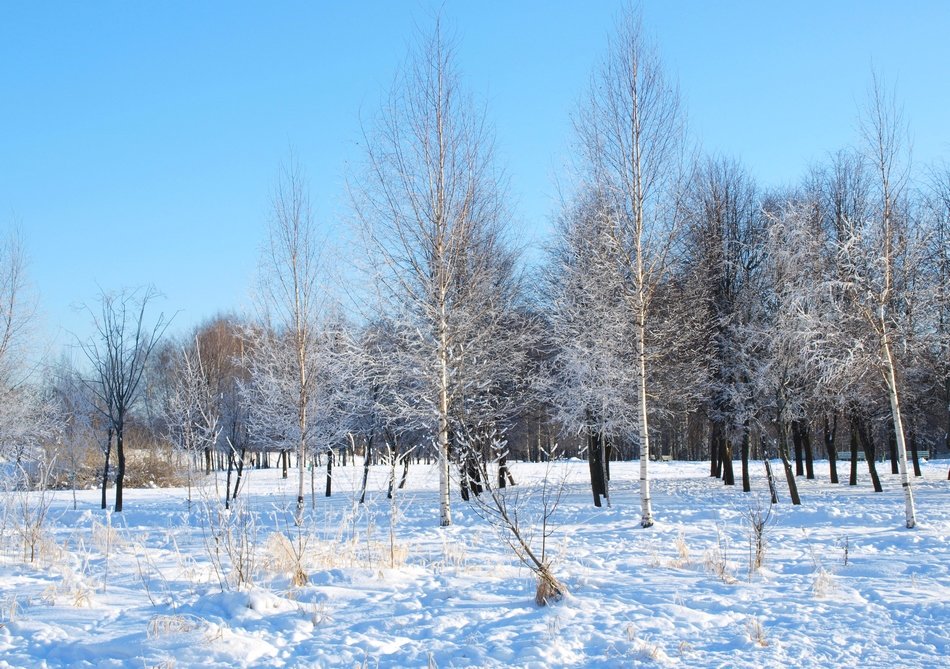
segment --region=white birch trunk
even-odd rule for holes
[[[642,517],[641,518],[641,526],[645,528],[650,527],[654,524],[650,491],[649,464],[650,453],[648,423],[648,414],[646,384],[645,326],[641,312],[638,335],[638,362],[639,366],[638,381],[640,420],[640,492]]]
[[[449,483],[450,468],[449,455],[449,426],[448,422],[449,404],[449,390],[448,349],[447,334],[445,330],[445,309],[443,300],[442,311],[443,320],[440,324],[440,342],[439,351],[440,373],[438,447],[440,526],[448,526],[452,524],[450,508]]]
[[[915,507],[910,478],[908,474],[907,453],[896,382],[893,359],[886,331],[882,338],[886,365],[886,378],[898,451],[899,470],[905,501],[906,528],[911,529],[916,526]]]

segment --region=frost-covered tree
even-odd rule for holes
[[[635,364],[640,456],[641,525],[648,528],[653,522],[648,466],[650,457],[649,400],[647,369],[651,343],[647,341],[652,299],[663,280],[678,221],[685,131],[677,87],[666,78],[657,55],[645,36],[638,15],[631,11],[622,16],[615,36],[610,40],[607,56],[593,77],[589,99],[575,118],[589,186],[601,192],[609,204],[606,230],[616,274],[622,278],[620,296],[633,316],[631,338],[636,354]]]
[[[366,171],[351,187],[377,304],[373,307],[394,326],[395,342],[393,362],[406,394],[399,397],[403,419],[430,432],[439,457],[440,525],[451,525],[449,488],[454,422],[475,409],[469,400],[496,380],[490,370],[507,336],[505,325],[512,293],[511,282],[514,267],[505,237],[508,221],[502,200],[502,177],[493,165],[492,136],[482,115],[461,88],[453,47],[437,24],[431,35],[422,40],[401,71],[372,132],[366,132]]]
[[[707,160],[695,171],[685,204],[687,219],[686,265],[693,289],[694,307],[702,311],[703,350],[707,351],[703,402],[712,426],[710,444],[711,474],[722,477],[727,486],[735,483],[733,467],[734,444],[741,444],[743,490],[749,491],[748,461],[750,446],[750,429],[755,416],[755,377],[760,366],[761,340],[757,333],[762,298],[760,277],[765,250],[764,218],[754,182],[736,162],[720,158]]]
[[[254,439],[279,441],[285,449],[296,449],[298,460],[298,487],[295,519],[298,525],[303,521],[305,465],[318,382],[317,376],[320,320],[326,300],[321,274],[321,243],[313,217],[304,178],[299,165],[292,161],[281,167],[272,201],[272,213],[262,261],[260,296],[263,325],[251,329],[250,385],[252,389],[250,424]]]
[[[554,408],[556,420],[568,430],[585,435],[595,505],[600,506],[603,498],[609,500],[608,467],[611,445],[616,440],[632,437],[637,431],[639,411],[637,392],[637,353],[634,328],[636,321],[628,300],[623,297],[623,277],[613,259],[618,251],[610,231],[612,213],[609,202],[600,192],[585,193],[560,219],[544,283],[549,310],[548,321],[553,350],[543,392]]]
[[[886,91],[882,83],[875,76],[870,92],[868,105],[862,127],[868,154],[868,162],[876,177],[876,203],[870,219],[855,229],[840,249],[846,268],[846,288],[866,327],[878,356],[878,367],[885,383],[896,442],[900,476],[904,493],[906,527],[913,528],[916,524],[914,500],[907,468],[907,454],[898,380],[900,372],[897,346],[910,335],[903,318],[907,295],[902,293],[900,265],[912,252],[908,230],[911,221],[901,203],[907,182],[907,166],[902,162],[905,127],[895,101]]]

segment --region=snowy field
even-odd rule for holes
[[[827,463],[817,463],[818,481],[799,481],[804,506],[793,509],[783,488],[767,529],[763,566],[750,573],[749,509],[768,501],[761,463],[755,463],[752,495],[709,478],[707,463],[654,463],[656,527],[640,530],[636,463],[612,464],[612,508],[595,509],[588,490],[586,462],[556,463],[548,476],[565,486],[551,541],[555,572],[571,593],[556,605],[537,607],[532,574],[520,564],[496,531],[453,494],[454,526],[438,528],[435,467],[414,465],[393,510],[385,496],[386,469],[374,468],[366,505],[356,504],[360,467],[336,468],[334,497],[318,496],[300,533],[292,523],[295,471],[283,481],[278,470],[251,471],[241,507],[223,516],[212,479],[196,489],[189,509],[185,490],[127,490],[124,514],[100,511],[98,491],[81,491],[75,511],[71,492],[56,492],[44,523],[26,541],[36,549],[33,563],[24,562],[23,518],[38,509],[38,496],[5,493],[0,578],[0,667],[567,667],[681,666],[686,667],[950,667],[950,494],[946,460],[924,465],[925,478],[915,480],[919,527],[903,529],[903,503],[897,476],[884,475],[884,494],[873,494],[865,473],[858,487],[827,484]],[[528,529],[537,517],[536,483],[546,466],[515,464],[522,525]],[[296,552],[306,578],[295,586]]]

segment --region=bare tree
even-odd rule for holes
[[[440,525],[451,525],[449,489],[453,416],[470,396],[464,393],[478,363],[493,361],[490,356],[477,356],[504,336],[503,315],[511,297],[511,260],[504,241],[505,213],[502,206],[499,175],[492,165],[492,138],[484,120],[460,89],[452,42],[445,39],[438,21],[432,34],[419,45],[400,74],[373,133],[366,135],[366,174],[352,189],[355,207],[380,303],[379,307],[396,329],[397,348],[393,362],[414,379],[406,394],[398,397],[404,419],[432,432],[439,459],[440,495]]]
[[[269,404],[258,404],[258,409],[270,406],[270,411],[252,413],[252,420],[263,421],[275,429],[274,417],[293,422],[284,429],[284,436],[293,435],[298,456],[298,489],[295,519],[298,525],[303,522],[305,473],[311,417],[317,382],[319,320],[324,302],[321,280],[321,244],[313,218],[304,177],[298,164],[291,158],[289,163],[281,167],[272,202],[273,211],[262,264],[261,297],[265,326],[253,332],[252,376],[257,375],[258,388],[269,390]]]
[[[99,314],[87,306],[96,332],[90,339],[78,342],[92,367],[92,376],[83,380],[95,396],[97,409],[107,421],[110,436],[115,435],[117,456],[115,512],[123,511],[123,484],[126,463],[124,445],[125,430],[129,413],[136,401],[149,357],[170,322],[161,313],[150,328],[145,322],[146,308],[159,296],[153,287],[148,289],[101,294]]]
[[[647,377],[649,350],[647,335],[652,299],[664,275],[679,216],[677,199],[681,185],[685,128],[681,115],[678,91],[665,77],[658,57],[644,35],[638,13],[630,10],[621,17],[616,35],[610,42],[607,56],[593,79],[589,101],[574,120],[588,166],[590,180],[609,199],[611,216],[608,233],[612,239],[613,261],[624,279],[622,296],[633,313],[634,325],[632,336],[636,352],[636,382],[639,410],[641,525],[646,528],[653,524],[648,467],[650,456]]]
[[[868,106],[862,128],[873,168],[878,178],[878,207],[871,225],[844,247],[845,253],[856,249],[852,288],[862,315],[877,339],[880,352],[880,367],[887,388],[899,461],[899,469],[905,500],[906,527],[913,528],[916,524],[914,500],[907,468],[907,451],[899,395],[897,363],[894,350],[894,341],[898,334],[899,314],[895,306],[899,300],[897,282],[899,257],[908,239],[905,227],[908,219],[899,212],[899,203],[907,178],[906,165],[901,163],[906,128],[895,100],[887,91],[882,81],[875,75],[872,80]]]

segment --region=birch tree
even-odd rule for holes
[[[372,131],[365,133],[366,171],[351,190],[380,312],[395,326],[397,344],[395,363],[413,380],[400,400],[403,417],[432,433],[439,460],[439,525],[451,525],[449,487],[453,421],[469,376],[470,364],[492,339],[503,336],[501,315],[510,292],[506,289],[492,293],[490,288],[505,288],[505,275],[511,268],[505,244],[506,214],[502,205],[502,178],[493,165],[492,137],[483,116],[462,90],[453,46],[437,23],[431,35],[421,40],[402,69]]]
[[[267,241],[264,248],[260,292],[263,327],[249,331],[253,340],[251,366],[252,383],[258,390],[251,421],[258,431],[280,430],[289,446],[291,438],[298,457],[298,487],[295,520],[299,526],[303,521],[306,460],[314,399],[317,393],[317,381],[319,321],[325,301],[321,288],[321,247],[302,171],[292,158],[289,163],[281,167],[272,200],[272,209]]]
[[[877,181],[871,201],[877,200],[865,220],[853,222],[836,249],[841,270],[842,299],[852,306],[850,316],[863,324],[855,330],[860,335],[855,344],[864,343],[886,391],[898,456],[898,469],[904,494],[906,527],[913,528],[916,523],[915,505],[907,468],[907,452],[900,398],[899,376],[901,372],[896,348],[910,335],[901,305],[909,298],[900,282],[901,266],[912,254],[909,230],[910,221],[903,203],[908,174],[903,145],[906,128],[894,100],[875,75],[869,93],[869,100],[861,126],[866,148],[866,160]],[[867,439],[867,430],[858,430]]]
[[[632,340],[636,351],[636,384],[639,424],[641,524],[645,528],[654,524],[648,466],[650,454],[647,372],[650,342],[646,339],[651,314],[651,301],[664,275],[678,219],[677,197],[680,187],[684,130],[677,87],[666,78],[656,53],[644,35],[639,15],[631,11],[621,17],[616,34],[609,42],[607,56],[593,78],[589,100],[576,117],[575,122],[590,181],[603,191],[610,203],[611,218],[608,230],[619,275],[623,277],[622,295],[633,314]]]

